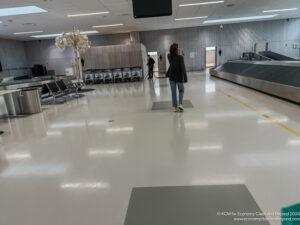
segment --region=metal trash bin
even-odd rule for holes
[[[19,100],[21,92],[20,90],[7,90],[2,92],[3,94],[6,105],[7,111],[9,116],[13,116],[22,115],[22,112]]]
[[[41,102],[39,93],[37,88],[25,88],[27,89],[22,89],[22,93],[19,98],[20,103],[21,107],[22,114],[33,114],[42,112]]]

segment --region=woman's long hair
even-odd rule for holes
[[[170,54],[176,56],[180,55],[179,54],[179,48],[178,50],[179,47],[177,43],[173,43],[170,47]]]

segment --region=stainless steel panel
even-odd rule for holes
[[[219,78],[231,81],[235,83],[243,85],[260,91],[280,97],[294,102],[300,103],[300,89],[295,87],[290,86],[272,82],[256,79],[225,72],[221,72],[213,69],[209,71],[211,75]]]
[[[281,66],[285,66],[300,67],[300,61],[254,61],[238,60],[233,60],[235,61],[230,61],[230,63],[240,63],[249,64],[262,65],[266,65]]]
[[[133,44],[129,45],[119,45],[111,46],[93,47],[87,52],[81,56],[85,59],[85,65],[84,70],[93,69],[113,69],[117,68],[136,67],[143,67],[143,53],[141,44]]]
[[[14,116],[18,115],[22,115],[22,112],[19,100],[20,92],[21,91],[17,91],[15,92],[9,93],[4,95],[5,102],[7,109],[8,115]]]
[[[32,90],[30,90],[22,91],[22,95],[20,97],[20,102],[21,110],[23,114],[33,114],[42,112],[41,102],[38,90],[34,89]]]

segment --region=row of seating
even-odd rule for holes
[[[41,93],[42,99],[46,99],[52,97],[54,102],[56,102],[56,99],[59,98],[64,98],[65,101],[68,97],[78,97],[78,89],[82,87],[81,84],[74,83],[70,80],[66,78],[59,81],[55,81],[48,83],[43,84],[42,90]]]
[[[84,77],[85,79],[85,83],[88,84],[92,84],[111,83],[126,82],[137,81],[141,81],[142,79],[142,72],[140,68],[131,69],[127,68],[128,69],[122,69],[110,70],[91,72],[86,72]]]

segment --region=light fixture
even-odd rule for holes
[[[100,32],[97,31],[82,31],[81,34],[96,34]]]
[[[178,18],[174,19],[177,21],[188,20],[204,19],[209,18],[207,16],[203,16],[201,17],[196,17],[182,18]]]
[[[20,15],[29,14],[40,13],[44,13],[48,11],[36,6],[26,6],[24,7],[6,8],[4,8],[0,9],[0,17],[3,16],[9,16]]]
[[[148,52],[148,55],[153,56],[155,56],[159,54],[156,52]]]
[[[244,17],[234,18],[221,19],[211,20],[207,20],[202,23],[207,24],[222,23],[229,22],[246,21],[255,20],[264,19],[268,19],[273,18],[279,15],[277,14],[273,14],[275,15],[259,16]]]
[[[109,14],[109,12],[107,11],[103,12],[99,12],[91,13],[79,14],[67,15],[67,17],[78,17],[87,16],[100,15],[105,14]]]
[[[91,26],[94,28],[100,28],[111,27],[122,26],[125,24],[113,24],[109,25],[103,25]]]
[[[210,2],[206,2],[196,3],[182,4],[178,5],[181,7],[192,6],[203,5],[218,4],[226,2],[224,1],[212,1]]]
[[[28,32],[20,32],[14,33],[14,35],[18,35],[29,34],[39,33],[43,33],[43,31],[30,31]]]
[[[206,51],[211,51],[216,50],[216,47],[206,47]]]
[[[61,33],[59,34],[53,34],[37,35],[32,36],[30,37],[37,38],[48,38],[57,37],[61,35]],[[100,32],[97,31],[82,31],[81,34],[96,34]]]
[[[4,22],[0,21],[0,24]]]
[[[299,9],[297,8],[290,8],[286,9],[282,9],[272,10],[266,10],[262,12],[264,13],[268,13],[277,12],[290,11],[294,11]]]
[[[62,34],[47,34],[43,35],[35,35],[30,37],[37,38],[46,38],[57,37],[61,35]]]

